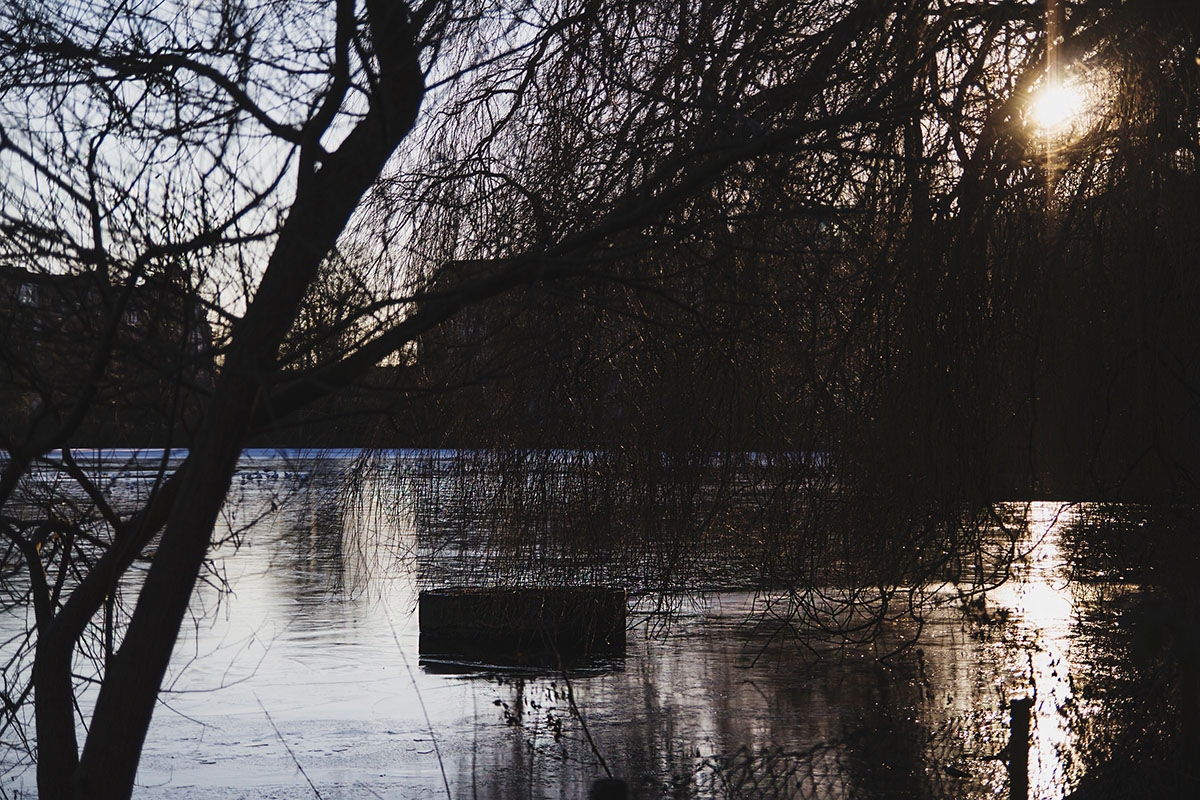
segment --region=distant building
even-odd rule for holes
[[[515,443],[525,446],[568,446],[621,445],[636,437],[667,449],[696,438],[719,440],[722,447],[762,448],[758,431],[785,411],[780,386],[759,386],[736,369],[730,353],[736,351],[748,367],[755,356],[755,379],[782,374],[787,364],[768,343],[766,354],[734,341],[748,322],[733,317],[763,306],[738,272],[748,267],[729,257],[691,253],[662,248],[630,257],[629,262],[606,265],[612,279],[600,281],[590,277],[568,277],[525,285],[466,307],[418,339],[415,363],[449,427],[449,443]],[[418,303],[419,309],[488,279],[494,264],[486,260],[458,262],[444,267],[430,282]],[[722,409],[740,408],[734,425]]]
[[[199,397],[211,388],[215,371],[211,329],[203,303],[182,275],[158,274],[143,278],[131,288],[108,284],[97,274],[50,274],[0,266],[0,406],[5,416],[0,428],[6,438],[20,438],[24,428],[68,415],[81,399],[91,408],[80,435],[115,441],[153,438],[175,419],[181,420],[194,411]]]

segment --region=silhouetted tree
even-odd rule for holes
[[[1160,104],[1143,118],[1109,102],[1079,137],[1050,142],[1028,120],[1029,91],[1052,73],[1043,8],[1025,3],[793,0],[649,3],[350,0],[141,4],[99,0],[83,4],[6,4],[0,12],[0,265],[52,282],[89,281],[102,298],[87,334],[73,338],[74,380],[39,389],[48,376],[5,349],[4,368],[39,398],[20,427],[4,428],[0,525],[25,565],[16,595],[36,612],[31,638],[39,789],[46,798],[128,796],[161,682],[239,455],[250,438],[335,397],[385,363],[410,387],[474,382],[555,360],[566,367],[534,392],[511,384],[496,399],[505,416],[550,421],[565,442],[603,444],[649,520],[664,496],[686,505],[700,494],[661,492],[678,468],[746,443],[775,452],[759,507],[735,513],[767,575],[794,586],[796,608],[818,614],[814,589],[832,573],[853,588],[845,601],[885,614],[893,586],[947,567],[985,510],[999,463],[1017,487],[1044,473],[1045,411],[1075,396],[1061,366],[1079,370],[1090,387],[1113,375],[1114,361],[1089,366],[1055,332],[1064,293],[1099,315],[1125,292],[1136,255],[1170,240],[1165,223],[1194,230],[1185,197],[1195,174],[1194,20],[1186,5],[1086,1],[1061,8],[1051,46],[1106,77],[1121,102]],[[181,308],[201,297],[212,345],[164,347],[164,336],[133,347],[144,367],[203,395],[188,456],[133,507],[116,507],[67,449],[113,381],[138,293],[182,272]],[[1169,405],[1188,416],[1196,405],[1181,318],[1169,300],[1186,258],[1183,248],[1157,261],[1163,280],[1137,297],[1147,327],[1117,326],[1111,334],[1183,375]],[[74,658],[96,652],[101,684],[82,749],[76,737]],[[72,483],[72,505],[27,502],[21,486],[45,469]],[[1098,261],[1120,267],[1121,281],[1075,293],[1060,271]],[[1114,215],[1118,196],[1134,187],[1157,202],[1162,223],[1132,224]],[[114,604],[119,579],[161,534],[126,621]],[[819,494],[803,453],[832,451]],[[1163,406],[1139,396],[1130,413],[1163,420]],[[837,616],[819,621],[842,634],[870,629]],[[196,352],[218,367],[211,385],[197,379]],[[467,353],[456,368],[431,361],[437,351]],[[9,695],[10,714],[29,694],[19,687]]]

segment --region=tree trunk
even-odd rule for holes
[[[281,341],[288,331],[322,260],[334,245],[366,190],[373,184],[394,149],[413,127],[424,91],[414,33],[404,22],[400,3],[387,20],[371,20],[376,48],[389,50],[376,103],[335,152],[324,157],[319,169],[298,183],[297,194],[255,298],[236,331],[222,372],[188,460],[187,469],[123,642],[109,664],[73,784],[73,797],[103,800],[129,798],[161,683],[209,546],[212,533],[258,405],[262,401]]]

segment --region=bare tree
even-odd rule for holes
[[[859,512],[864,529],[887,537],[846,542],[829,524],[846,506],[787,510],[785,530],[819,532],[784,549],[797,562],[769,570],[781,576],[802,573],[819,547],[841,543],[849,564],[873,546],[905,555],[865,581],[881,590],[901,582],[895,563],[920,573],[939,569],[962,532],[960,499],[986,496],[990,447],[1008,432],[982,394],[1004,396],[1037,356],[995,343],[1023,325],[1032,286],[1019,257],[1043,242],[1007,235],[1055,189],[1077,210],[1096,197],[1088,166],[1105,162],[1112,124],[1039,161],[1023,132],[1026,95],[1047,74],[1043,11],[1029,4],[822,0],[741,2],[459,2],[376,0],[96,3],[4,4],[0,16],[1,267],[37,277],[15,281],[17,308],[24,286],[86,282],[101,302],[75,301],[71,314],[90,328],[67,339],[71,381],[54,382],[36,360],[5,350],[6,377],[26,405],[20,426],[4,429],[0,525],[25,564],[19,597],[36,611],[31,637],[39,789],[46,798],[129,796],[157,694],[240,452],[252,436],[339,394],[380,364],[451,383],[455,373],[420,360],[441,345],[471,345],[462,383],[548,358],[573,365],[550,401],[600,423],[559,436],[610,441],[637,419],[646,453],[680,441],[715,449],[702,430],[724,430],[729,446],[771,438],[784,463],[776,499],[798,485],[792,453],[834,449],[844,461],[839,486],[883,487],[896,496],[935,486],[947,507],[935,523],[923,508],[905,525]],[[99,484],[72,460],[69,448],[102,398],[123,391],[123,347],[171,391],[147,401],[194,428],[189,454],[134,508],[113,508]],[[1108,2],[1082,2],[1064,17],[1064,48],[1094,58],[1128,24]],[[100,691],[81,747],[76,737],[74,657],[98,642]],[[69,480],[85,514],[22,501],[22,481],[46,468]],[[174,287],[173,337],[138,337],[145,286]],[[126,621],[113,618],[118,582],[155,536],[162,536]],[[936,467],[945,452],[967,452],[962,467]],[[8,695],[13,709],[29,695],[18,684]],[[586,409],[598,397],[621,417]],[[687,397],[699,374],[707,392]],[[530,414],[530,397],[508,406]]]
[[[704,86],[700,73],[673,85],[710,55],[730,66],[734,42],[772,30],[738,12],[699,22],[712,53],[694,55],[670,45],[657,58],[663,79],[640,88],[632,84],[655,73],[622,75],[618,55],[621,34],[688,36],[691,22],[658,8],[626,16],[622,7],[514,5],[499,16],[465,4],[371,2],[331,5],[226,3],[195,9],[97,4],[6,8],[3,151],[6,162],[5,259],[46,274],[88,274],[131,295],[146,278],[179,262],[201,263],[200,283],[217,317],[220,365],[187,459],[140,508],[113,510],[65,451],[53,465],[72,476],[103,513],[84,533],[94,548],[85,561],[72,544],[46,553],[30,527],[15,519],[5,530],[25,556],[37,619],[33,669],[39,786],[45,797],[128,795],[155,698],[239,452],[251,433],[333,392],[461,309],[517,286],[587,271],[609,241],[672,209],[748,156],[780,147],[810,129],[829,129],[838,115],[826,115],[744,141],[717,96],[691,101],[681,93]],[[462,147],[447,131],[462,125],[480,156],[513,127],[525,99],[547,89],[557,101],[574,92],[601,99],[606,89],[580,73],[593,52],[605,62],[625,99],[643,107],[605,112],[613,151],[577,164],[588,172],[573,176],[566,161],[529,194],[555,213],[533,237],[488,235],[485,251],[475,251],[479,237],[460,237],[464,247],[424,253],[425,208],[455,209],[449,198],[432,195],[476,169],[469,152],[438,152],[437,139]],[[408,216],[375,249],[405,293],[384,294],[338,325],[350,333],[351,349],[290,373],[278,357],[318,276],[340,240],[379,232],[377,212],[361,201],[384,174],[394,175],[390,197]],[[105,661],[101,688],[82,749],[76,740],[72,656],[122,574],[159,530],[162,538],[127,622]],[[122,318],[119,308],[107,317],[106,335],[84,344],[90,369],[61,415],[11,443],[0,490],[7,508],[22,477],[52,449],[71,442],[111,361]],[[809,107],[856,36],[878,18],[864,5],[793,23],[811,66],[788,79],[799,93],[785,104],[762,98],[763,106]],[[410,292],[441,266],[483,256],[493,266],[447,290]],[[577,149],[593,120],[563,118],[560,130]],[[560,124],[545,114],[570,113],[569,102],[546,104],[525,128]],[[428,124],[405,152],[394,151],[411,134],[426,96]],[[412,237],[407,258],[395,258],[395,241]],[[627,145],[622,119],[644,126]],[[457,174],[441,175],[428,168],[448,158]],[[53,556],[56,579],[48,585],[44,559]],[[398,188],[415,179],[416,195]]]

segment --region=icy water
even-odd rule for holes
[[[1123,670],[1108,622],[1137,590],[1119,576],[1099,575],[1068,583],[1063,539],[1082,509],[1055,503],[1019,504],[1008,510],[1027,516],[1012,580],[965,610],[952,587],[939,587],[945,605],[928,613],[922,630],[900,626],[872,645],[844,648],[800,639],[771,621],[782,598],[742,590],[687,597],[632,596],[626,659],[565,675],[504,673],[480,668],[454,676],[423,668],[418,655],[418,589],[453,579],[464,554],[445,545],[457,535],[415,517],[417,486],[380,473],[393,491],[364,493],[347,506],[336,495],[354,454],[328,454],[318,460],[256,452],[245,457],[226,508],[227,541],[218,549],[210,578],[197,592],[145,749],[135,796],[146,798],[584,798],[593,780],[610,773],[629,781],[635,797],[992,797],[1007,790],[1004,762],[1010,698],[1034,698],[1030,797],[1061,798],[1074,784],[1105,722],[1099,685]],[[9,750],[0,787],[11,797],[33,791],[32,774]],[[144,492],[147,475],[125,475],[111,485],[116,494]],[[24,615],[12,612],[3,620],[5,640],[24,623]],[[918,644],[890,657],[889,648],[914,636]]]

